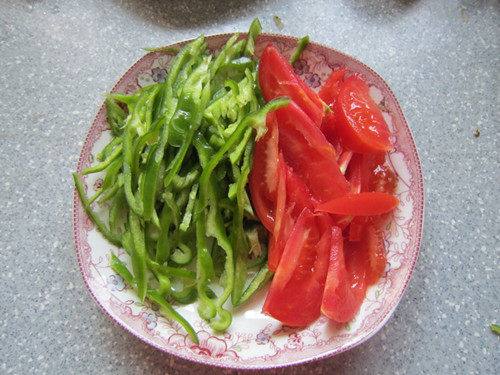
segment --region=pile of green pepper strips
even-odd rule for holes
[[[215,56],[209,53],[202,35],[178,51],[170,67],[166,81],[145,87],[130,95],[114,93],[107,96],[106,106],[108,121],[114,137],[97,157],[101,163],[82,171],[82,175],[105,171],[102,187],[90,198],[86,197],[82,181],[77,174],[73,174],[78,193],[86,211],[98,229],[110,242],[125,249],[131,258],[133,275],[115,255],[111,253],[111,267],[136,290],[142,302],[146,298],[156,303],[164,315],[179,322],[186,330],[193,341],[197,342],[196,333],[186,320],[173,309],[170,302],[191,303],[198,299],[198,315],[211,322],[213,330],[226,330],[232,322],[232,314],[222,306],[230,298],[234,306],[242,304],[270,279],[271,273],[267,268],[266,240],[259,229],[260,224],[253,211],[248,194],[247,181],[252,165],[254,142],[266,132],[265,122],[267,113],[288,104],[288,99],[281,98],[265,104],[259,90],[257,80],[257,62],[253,60],[255,38],[262,31],[259,21],[254,19],[246,39],[239,40],[235,34]],[[95,200],[100,204],[110,202],[108,226],[90,207]],[[217,297],[208,284],[220,280],[222,291]],[[245,290],[248,273],[250,269],[260,270]]]

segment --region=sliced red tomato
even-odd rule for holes
[[[387,260],[386,257],[386,251],[382,233],[373,223],[369,222],[366,226],[362,234],[363,238],[361,243],[368,256],[368,265],[366,274],[367,278],[367,284],[370,285],[374,284],[380,277],[385,269]]]
[[[291,168],[287,166],[281,157],[278,166],[279,173],[278,192],[275,226],[273,232],[273,239],[269,243],[268,268],[272,271],[276,271],[287,241],[298,218],[305,207],[313,211],[314,205],[318,203],[312,196],[309,190],[301,179],[295,174]]]
[[[292,100],[289,105],[275,111],[279,130],[279,149],[283,153],[285,161],[305,184],[315,198],[321,201],[327,201],[344,195],[349,192],[349,184],[341,172],[337,163],[334,149],[321,132],[304,112]]]
[[[370,220],[370,217],[364,216],[358,216],[354,218],[353,219],[349,226],[349,241],[354,242],[360,241],[362,238],[362,233],[366,225],[368,220]]]
[[[266,102],[278,97],[286,96],[291,98],[309,117],[316,126],[320,127],[324,113],[323,104],[317,93],[307,86],[294,71],[290,63],[279,51],[273,44],[269,43],[265,49],[259,62],[259,84],[264,98]]]
[[[336,115],[336,130],[344,146],[352,151],[362,153],[366,153],[391,150],[393,147],[390,140],[390,132],[380,109],[370,96],[368,86],[358,75],[353,75],[348,78],[342,83],[336,104],[335,117]]]
[[[249,186],[251,195],[251,199],[257,215],[265,227],[271,232],[273,232],[275,216],[275,209],[277,197],[278,173],[277,167],[278,163],[278,128],[276,121],[275,112],[268,113],[266,122],[268,130],[264,136],[256,142],[254,151],[253,162],[253,166],[249,178]]]
[[[316,211],[326,212],[334,214],[356,216],[365,216],[380,215],[392,211],[399,204],[399,200],[397,198],[390,194],[379,192],[365,192],[357,194],[349,194],[318,205],[316,207]]]
[[[341,229],[337,227],[332,227],[332,240],[330,250],[329,266],[321,306],[322,313],[332,320],[339,322],[348,322],[355,316],[359,309],[365,296],[366,290],[366,262],[360,262],[359,260],[362,255],[359,249],[351,246],[352,243],[346,242],[345,249],[344,246]]]
[[[345,67],[333,71],[319,92],[319,96],[333,111],[334,105],[337,99],[342,81],[343,81],[346,70]]]
[[[372,191],[383,192],[391,194],[395,192],[397,185],[397,177],[388,165],[385,164],[385,153],[377,152],[378,153],[362,154],[356,155],[354,164],[357,165],[359,162],[359,166],[361,173],[361,191]]]
[[[350,185],[350,190],[351,194],[357,194],[361,192],[362,178],[362,154],[354,154],[351,159],[347,170],[345,175]]]
[[[276,215],[272,231],[273,235],[269,240],[268,251],[268,267],[271,271],[275,271],[281,258],[287,237],[283,241],[283,232],[290,233],[291,229],[287,228],[291,225],[287,215],[285,218],[286,210],[286,201],[287,197],[286,184],[286,179],[287,167],[283,159],[282,153],[280,155],[277,166],[278,172],[278,184],[276,204],[276,210],[275,208]],[[292,222],[292,228],[294,223]]]
[[[263,308],[263,312],[270,315],[289,326],[305,326],[316,320],[320,315],[321,302],[328,268],[329,251],[331,244],[331,231],[332,223],[328,214],[314,214],[306,207],[299,216],[285,247],[282,257],[273,279]]]

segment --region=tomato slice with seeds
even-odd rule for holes
[[[336,131],[345,147],[355,152],[366,153],[381,151],[390,151],[393,147],[390,140],[390,131],[379,107],[370,96],[368,85],[358,75],[353,75],[348,78],[342,83],[335,106],[335,115],[336,119],[335,124]]]
[[[328,267],[329,252],[331,244],[331,231],[332,223],[328,214],[314,214],[306,207],[299,216],[287,242],[280,262],[273,279],[262,312],[272,316],[287,325],[300,327],[310,324],[319,317],[322,298]]]

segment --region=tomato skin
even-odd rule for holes
[[[289,105],[277,110],[276,114],[279,130],[279,148],[283,153],[285,161],[304,182],[314,197],[320,201],[327,201],[344,195],[349,192],[349,184],[341,172],[336,160],[336,154],[332,146],[326,139],[320,130],[292,100]]]
[[[333,110],[334,109],[334,105],[337,99],[342,81],[343,81],[346,70],[345,67],[333,71],[323,86],[320,90],[318,94],[321,99]]]
[[[271,42],[266,47],[259,62],[259,84],[264,98],[267,102],[275,98],[284,96],[289,97],[305,112],[317,127],[320,127],[324,113],[323,104],[317,93],[307,86],[294,71],[290,63]]]
[[[344,248],[341,228],[336,227],[332,227],[332,239],[328,271],[321,306],[322,313],[332,320],[339,322],[348,322],[356,315],[363,301],[366,291],[366,276],[364,264],[358,261],[360,253],[357,248],[350,248],[350,243]]]
[[[358,75],[353,75],[346,79],[341,86],[339,94],[335,106],[336,126],[336,130],[344,146],[352,151],[362,153],[367,153],[381,151],[390,151],[393,147],[390,140],[390,131],[383,117],[380,109],[370,96],[368,86]]]
[[[326,212],[339,215],[358,216],[367,216],[380,215],[392,211],[399,204],[399,200],[392,195],[380,192],[365,192],[357,194],[349,194],[318,205],[316,211]]]
[[[280,262],[273,279],[262,312],[272,316],[286,325],[299,327],[308,325],[316,320],[320,315],[321,302],[328,268],[329,249],[331,244],[331,229],[332,223],[328,214],[314,214],[306,207],[299,216],[287,242]]]
[[[275,208],[277,197],[278,171],[277,167],[279,155],[278,154],[278,127],[276,121],[275,113],[272,112],[267,115],[266,123],[268,130],[264,136],[256,142],[254,151],[253,164],[249,177],[249,186],[252,203],[257,215],[268,231],[272,232],[274,227],[275,215]]]

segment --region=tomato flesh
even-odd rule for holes
[[[312,211],[316,202],[302,180],[295,174],[291,168],[287,166],[281,157],[278,166],[279,171],[278,194],[275,225],[273,233],[273,240],[269,242],[268,268],[272,271],[276,270],[281,259],[286,243],[295,224],[300,214],[306,207]]]
[[[283,254],[283,259],[279,264],[273,279],[262,312],[272,316],[286,325],[299,327],[308,325],[319,317],[322,298],[328,267],[329,250],[331,245],[331,232],[332,222],[327,214],[314,214],[306,207],[299,216],[287,241]]]
[[[390,140],[390,132],[380,109],[370,96],[368,86],[358,75],[353,75],[346,79],[340,87],[338,98],[335,105],[336,126],[336,130],[344,146],[352,151],[362,153],[367,153],[381,151],[390,151],[393,147]]]
[[[256,142],[254,150],[253,165],[249,178],[249,187],[251,195],[251,199],[257,215],[268,231],[272,232],[274,227],[275,215],[275,208],[277,196],[278,172],[277,168],[278,162],[278,128],[276,121],[275,113],[273,112],[267,115],[266,123],[268,130],[264,136]]]
[[[351,248],[350,243],[346,243],[345,249],[343,244],[342,231],[337,227],[332,227],[332,239],[329,263],[324,293],[322,298],[321,309],[322,313],[332,320],[339,322],[348,322],[355,316],[361,305],[366,292],[366,274],[364,264],[358,261],[360,251],[356,248]]]
[[[341,172],[336,160],[336,155],[334,149],[321,132],[295,103],[291,101],[289,105],[276,111],[276,115],[279,129],[279,148],[283,153],[285,161],[304,182],[314,197],[320,201],[326,201],[349,193],[349,184]]]
[[[266,47],[259,62],[259,84],[264,98],[267,102],[278,97],[290,97],[307,115],[316,126],[320,128],[324,113],[323,104],[317,93],[307,86],[294,71],[288,60],[284,57],[271,42]]]
[[[343,81],[346,69],[345,67],[333,71],[323,86],[318,93],[320,98],[333,110],[334,109],[334,105],[337,99],[342,81]]]
[[[364,193],[346,195],[318,205],[315,210],[334,214],[354,216],[365,216],[380,215],[392,211],[399,204],[399,200],[397,198],[390,194],[379,192],[362,192]]]

